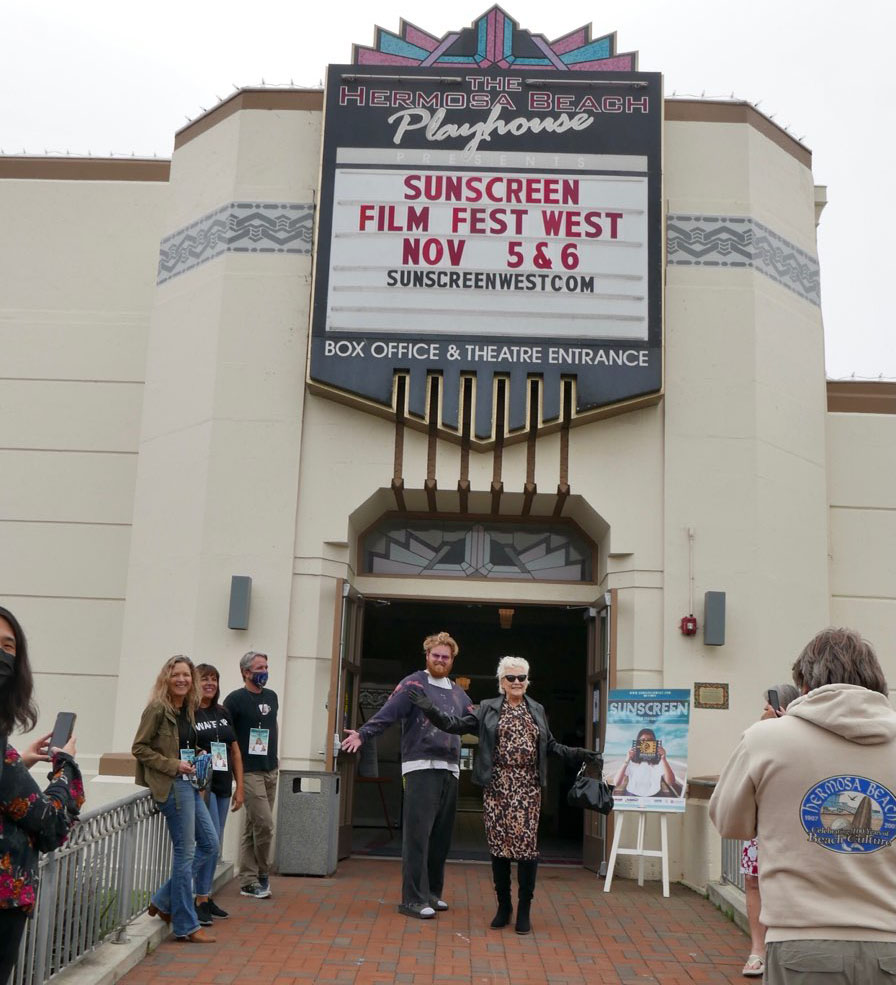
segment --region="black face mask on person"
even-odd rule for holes
[[[5,687],[10,681],[14,675],[15,671],[15,657],[5,651],[0,650],[0,688]]]

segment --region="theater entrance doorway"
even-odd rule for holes
[[[509,654],[525,657],[531,668],[530,696],[545,706],[553,737],[564,744],[592,748],[600,741],[612,654],[611,592],[592,606],[440,601],[411,601],[399,598],[363,598],[346,586],[341,647],[344,682],[338,699],[343,721],[357,726],[377,712],[400,679],[423,666],[422,642],[428,635],[444,630],[455,638],[460,648],[451,677],[463,686],[475,703],[499,693],[495,673],[499,657]],[[359,757],[340,756],[337,767],[342,775],[340,858],[350,853],[359,856],[400,856],[403,796],[400,759],[400,726],[389,728]],[[605,819],[568,806],[565,796],[577,772],[557,757],[549,757],[548,786],[543,792],[538,846],[544,863],[583,865],[598,870],[605,857],[606,834]],[[487,860],[489,856],[482,821],[482,791],[470,779],[478,741],[471,735],[463,738],[458,803],[451,859]]]

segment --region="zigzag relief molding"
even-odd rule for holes
[[[667,218],[667,264],[674,265],[751,268],[763,274],[816,306],[820,306],[820,276],[818,260],[751,217],[683,215],[669,214]],[[285,203],[231,202],[209,213],[187,226],[165,237],[161,240],[157,282],[161,284],[227,252],[311,254],[314,203]]]
[[[684,215],[667,215],[667,264],[674,265],[753,268],[814,305],[820,306],[820,273],[817,259],[751,217]]]
[[[311,250],[314,203],[232,202],[209,213],[187,226],[163,238],[161,242],[157,284],[163,283],[225,253],[276,253],[309,254]]]

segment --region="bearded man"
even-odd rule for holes
[[[401,753],[404,793],[402,861],[402,901],[398,908],[403,914],[427,920],[449,907],[442,897],[445,864],[450,847],[456,809],[459,772],[460,736],[447,734],[434,726],[408,696],[409,687],[422,688],[435,705],[446,714],[460,716],[469,712],[472,706],[466,692],[450,680],[449,675],[459,648],[455,640],[445,631],[424,639],[425,668],[405,677],[397,686],[383,707],[358,730],[349,730],[341,745],[343,750],[353,752],[397,722],[402,724]]]

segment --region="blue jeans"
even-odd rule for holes
[[[231,801],[231,796],[218,795],[209,790],[207,804],[209,813],[217,834],[220,846],[223,846],[223,834],[228,814]]]
[[[196,874],[196,895],[205,895],[209,892],[218,852],[218,840],[208,811],[195,788],[187,781],[177,777],[172,781],[172,788],[166,801],[158,805],[166,821],[173,847],[172,877],[152,896],[152,902],[158,909],[171,915],[172,930],[176,936],[186,936],[199,929],[199,921],[195,910],[193,880]]]

